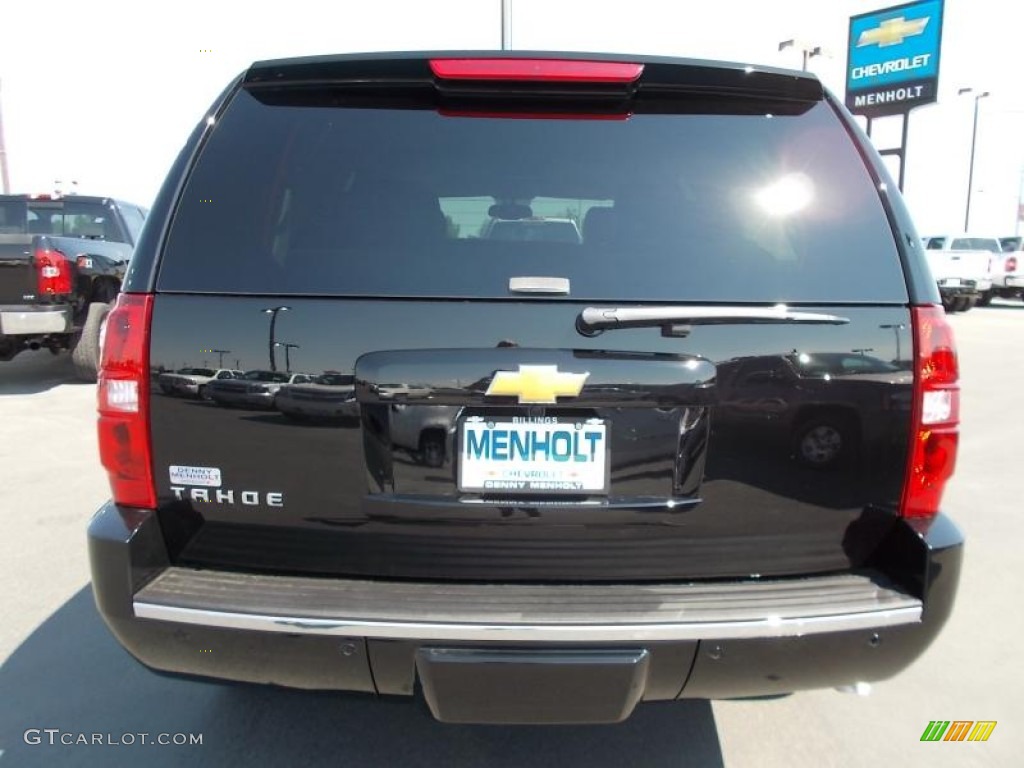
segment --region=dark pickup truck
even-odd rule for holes
[[[78,378],[95,381],[99,358],[99,347],[105,320],[120,287],[147,212],[141,207],[107,198],[80,196],[0,195],[0,361],[8,361],[24,350],[46,348],[55,354],[69,349]]]
[[[256,63],[207,111],[164,183],[108,326],[99,386],[99,446],[114,496],[92,519],[88,535],[96,605],[118,640],[145,665],[164,673],[299,687],[422,696],[440,720],[455,722],[605,722],[625,719],[639,701],[758,696],[883,680],[905,669],[936,639],[954,604],[964,538],[941,504],[955,464],[959,423],[958,365],[951,332],[912,221],[881,159],[842,105],[809,73],[673,59],[489,52],[330,57]],[[285,377],[292,349],[309,375],[330,371],[353,378],[354,401],[349,419],[309,411],[302,420],[163,395],[153,372],[202,360],[200,349],[221,349],[261,376]],[[580,223],[580,238],[481,238],[491,218],[527,221],[552,210]]]

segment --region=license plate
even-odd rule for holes
[[[493,417],[470,416],[462,422],[459,434],[458,488],[467,492],[560,495],[607,494],[609,458],[607,421],[595,418],[574,420],[563,417]]]
[[[946,287],[960,287],[961,283],[960,279],[954,278],[950,278],[942,281],[942,284]]]

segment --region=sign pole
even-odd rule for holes
[[[898,181],[898,186],[901,192],[904,192],[904,186],[906,163],[906,157],[908,141],[908,134],[910,110],[907,110],[903,115],[900,151],[900,167]]]
[[[874,118],[901,115],[903,120],[899,148],[879,150],[881,156],[895,156],[899,158],[898,187],[902,193],[905,183],[910,112],[917,107],[937,101],[942,28],[944,13],[943,0],[915,0],[904,4],[852,16],[849,26],[845,105],[852,113],[866,118],[866,133],[871,139]]]

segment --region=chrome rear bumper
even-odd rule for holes
[[[139,618],[247,631],[298,633],[432,641],[488,641],[564,643],[659,641],[788,637],[914,624],[921,620],[922,602],[871,576],[850,574],[786,580],[670,585],[522,585],[422,584],[259,575],[170,567],[133,597],[134,615]]]

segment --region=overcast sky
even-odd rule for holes
[[[179,0],[175,2],[107,0],[4,0],[0,9],[0,96],[13,191],[50,191],[55,180],[79,180],[79,192],[114,196],[149,205],[186,136],[222,88],[255,59],[325,53],[394,50],[490,49],[500,48],[500,0],[276,0]],[[1021,77],[1024,4],[1018,0],[946,0],[938,104],[917,109],[911,118],[906,196],[921,232],[962,229],[974,99],[956,94],[965,85],[992,92],[981,103],[971,229],[1003,235],[1014,230],[1024,153],[1024,82]],[[799,68],[799,53],[778,51],[778,42],[796,37],[832,51],[832,58],[813,58],[810,67],[839,97],[843,96],[848,16],[896,4],[871,0],[513,0],[513,48],[649,53]],[[876,130],[876,141],[899,144],[899,117]]]

